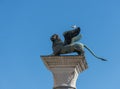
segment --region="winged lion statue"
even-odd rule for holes
[[[84,44],[83,44],[79,42],[80,43],[76,42],[79,41],[81,39],[82,35],[80,33],[81,30],[80,27],[78,27],[75,25],[71,27],[74,29],[67,31],[66,30],[63,34],[64,38],[64,41],[61,40],[58,34],[53,34],[50,39],[52,42],[52,44],[53,54],[51,55],[58,56],[62,54],[64,54],[76,52],[78,55],[83,56],[84,56],[84,48],[85,48],[95,57],[102,60],[103,61],[108,61],[106,59],[96,56],[93,51]]]

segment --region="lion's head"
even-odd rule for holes
[[[53,43],[55,41],[58,40],[56,41],[61,41],[61,40],[57,34],[53,34],[50,39]]]

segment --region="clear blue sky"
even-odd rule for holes
[[[87,70],[81,73],[77,81],[77,89],[120,89],[120,49],[120,0],[0,0],[0,89],[52,89],[53,85],[53,81],[51,72],[47,70],[40,57],[40,55],[47,55],[52,53],[51,45],[51,41],[49,39],[51,35],[55,33],[59,34],[62,39],[63,39],[62,33],[67,30],[71,29],[71,25],[75,24],[81,27],[81,33],[83,36],[81,42],[89,46],[96,54],[109,60],[108,62],[104,62],[99,60],[95,58],[86,50],[85,51],[86,55],[86,59],[88,63],[89,67]]]

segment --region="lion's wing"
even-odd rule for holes
[[[77,37],[80,32],[80,27],[78,27],[74,29],[69,31],[64,32],[63,35],[65,40],[64,41],[65,45],[71,44],[72,40],[72,38],[76,37],[79,38]]]

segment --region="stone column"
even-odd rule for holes
[[[42,59],[47,68],[52,72],[54,80],[54,85],[53,89],[76,89],[76,81],[78,77],[79,74],[83,71],[88,68],[86,61],[84,56],[41,56]]]

